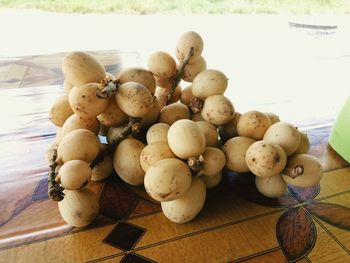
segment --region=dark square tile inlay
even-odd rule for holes
[[[103,241],[103,242],[121,249],[128,251],[132,249],[140,239],[146,231],[146,230],[142,228],[132,224],[126,222],[122,222],[118,224],[117,224],[115,228],[111,231]]]
[[[124,257],[123,258],[120,262],[121,263],[154,263],[155,261],[145,258],[133,253],[129,253]]]

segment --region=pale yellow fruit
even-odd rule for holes
[[[237,112],[235,112],[232,120],[226,124],[221,126],[219,126],[218,131],[219,131],[220,139],[225,142],[230,139],[234,137],[238,136],[237,128],[237,124],[239,119],[241,115],[241,113]]]
[[[79,160],[70,160],[62,165],[59,171],[60,182],[63,188],[69,190],[75,190],[79,189],[83,187],[90,181],[92,174],[91,168],[87,162]]]
[[[154,142],[154,143],[146,145],[146,147],[142,150],[141,154],[140,159],[141,166],[146,173],[148,169],[148,168],[156,162],[160,160],[170,158],[174,158],[176,157],[172,151],[171,150],[167,142]]]
[[[203,207],[205,202],[206,194],[206,186],[204,182],[198,177],[194,177],[190,187],[184,195],[180,198],[167,202],[161,202],[161,207],[164,214],[170,221],[177,223],[185,223],[190,221],[196,217]]]
[[[72,83],[67,79],[65,79],[63,83],[63,87],[66,94],[68,95],[71,89],[74,87]]]
[[[65,195],[63,200],[58,203],[59,211],[61,215],[65,222],[72,226],[77,227],[83,227],[89,225],[97,217],[99,210],[99,204],[97,195],[93,192],[86,188],[84,188],[78,191],[65,191]]]
[[[294,154],[301,153],[307,153],[309,150],[310,146],[310,142],[308,137],[306,133],[301,131],[299,131],[300,133],[300,142],[298,147],[295,151]]]
[[[228,80],[226,76],[221,71],[213,69],[207,69],[203,71],[202,71],[193,79],[192,84],[192,91],[193,95],[203,100],[210,96],[215,95],[223,95],[226,89],[228,84]]]
[[[119,107],[114,96],[108,99],[109,101],[107,106],[104,111],[97,116],[97,118],[101,123],[102,124],[108,127],[113,126],[118,126],[126,122],[128,118],[128,117]]]
[[[84,84],[96,82],[96,83],[100,83],[101,80],[105,78],[105,70],[103,65],[93,56],[87,52],[75,51],[76,52],[71,52],[66,55],[63,59],[62,66],[62,70],[65,77],[67,79],[75,86],[80,86]]]
[[[196,32],[192,31],[189,31],[182,34],[177,41],[176,46],[176,57],[180,62],[184,61],[191,47],[193,47],[194,54],[191,58],[191,61],[194,61],[200,57],[202,53],[204,44],[202,39],[200,35]]]
[[[173,103],[162,108],[160,112],[159,118],[159,122],[161,123],[165,123],[169,125],[171,125],[175,122],[182,119],[190,119],[190,113],[189,108],[185,105],[181,103]]]
[[[104,159],[92,168],[92,173],[91,180],[94,181],[100,181],[104,180],[112,174],[113,170],[113,160],[111,156],[105,156]]]
[[[185,66],[184,70],[184,74],[182,77],[182,79],[188,82],[192,82],[197,75],[201,72],[207,69],[207,64],[205,60],[201,55],[200,57],[195,60],[196,61],[191,62]],[[181,65],[180,63],[179,65]]]
[[[153,105],[154,98],[150,91],[143,85],[139,83],[135,82],[127,82],[120,85],[118,89],[115,94],[116,99],[117,103],[121,110],[129,116],[134,117],[142,117],[147,114]]]
[[[202,117],[207,121],[213,124],[218,126],[227,124],[229,122],[233,119],[235,110],[234,107],[229,99],[222,95],[213,95],[206,98],[202,109],[201,112]]]
[[[207,189],[210,189],[215,187],[221,182],[222,178],[222,172],[219,172],[218,174],[210,176],[204,175],[203,175],[199,178],[202,179],[205,184]]]
[[[160,103],[158,99],[155,99],[150,109],[147,114],[143,116],[140,122],[141,127],[144,129],[146,129],[152,125],[157,122],[160,114],[160,110],[161,108]]]
[[[152,73],[154,75],[160,78],[169,78],[175,75],[176,71],[176,63],[173,57],[169,54],[165,52],[161,51],[157,51],[152,53],[148,59],[148,68]]]
[[[161,141],[166,142],[168,141],[167,137],[168,131],[170,127],[168,124],[164,123],[156,123],[149,128],[146,135],[146,140],[148,144],[151,144],[155,142],[159,142]]]
[[[100,124],[97,118],[96,117],[88,118],[83,118],[76,114],[73,114],[67,119],[60,130],[59,136],[58,137],[59,141],[67,134],[72,131],[78,129],[85,129],[89,130],[95,134],[98,135],[100,128]]]
[[[168,131],[167,137],[170,148],[174,154],[178,157],[182,159],[186,159],[191,157],[195,157],[200,155],[204,152],[206,143],[204,134],[198,126],[193,121],[185,119],[177,121],[171,125]]]
[[[128,82],[136,82],[141,84],[145,86],[150,92],[154,94],[155,92],[156,84],[155,79],[151,72],[149,70],[139,67],[129,67],[124,69],[119,73],[117,77],[118,79],[120,84],[122,84]]]
[[[282,177],[284,181],[288,184],[299,187],[311,187],[319,183],[323,176],[323,170],[322,165],[319,160],[315,157],[311,155],[307,154],[295,154],[288,158],[286,168],[283,172]]]
[[[300,134],[297,128],[293,125],[289,123],[283,122],[277,122],[269,127],[266,131],[263,137],[263,140],[280,145],[285,151],[287,155],[288,156],[289,156],[295,152],[298,147],[300,143]]]
[[[50,110],[49,117],[50,121],[55,125],[59,127],[62,127],[67,118],[73,114],[74,113],[69,103],[68,96],[66,95],[62,95],[56,99],[53,105]]]
[[[270,119],[265,115],[261,112],[257,111],[249,111],[243,114],[242,114],[238,121],[237,126],[237,131],[239,136],[242,136],[249,137],[256,140],[261,140],[263,137],[266,131],[271,125]]]
[[[154,199],[161,202],[166,201],[171,201],[175,199],[179,198],[184,195],[189,188],[191,184],[191,172],[187,165],[182,161],[178,159],[172,158],[167,159],[163,159],[156,162],[148,168],[145,176],[144,181],[145,188],[148,194]]]
[[[140,156],[142,151],[145,146],[142,142],[136,139],[132,138],[127,138],[119,143],[113,156],[113,165],[115,170],[121,179],[127,183],[134,186],[143,184],[145,172],[143,170],[140,163]]]
[[[216,126],[206,121],[197,121],[196,123],[199,128],[201,129],[204,134],[206,141],[206,147],[213,147],[217,146],[218,142],[218,134]]]
[[[273,176],[281,173],[285,166],[287,161],[287,156],[283,148],[276,144],[265,142],[267,141],[257,141],[252,144],[248,149],[245,156],[246,163],[252,173],[253,173],[257,176],[266,177]]]
[[[81,117],[88,118],[95,117],[104,111],[107,107],[109,101],[106,99],[97,98],[96,93],[102,89],[102,85],[97,83],[88,83],[83,85],[74,87],[69,94],[69,103],[72,109],[75,113]]]
[[[271,125],[276,123],[279,122],[280,122],[280,120],[279,116],[271,112],[264,112],[265,115],[270,119]]]
[[[98,137],[92,132],[88,130],[84,129],[78,129],[70,132],[63,137],[58,146],[58,158],[61,158],[64,163],[73,160],[80,160],[84,161],[88,163],[92,162],[97,156],[99,152],[100,148],[100,143]]]
[[[270,198],[274,198],[279,197],[285,195],[287,191],[287,187],[286,183],[282,180],[282,178],[280,174],[279,174],[269,177],[262,177],[256,176],[255,179],[255,183],[256,187],[261,194],[265,196]]]
[[[182,91],[180,100],[184,105],[189,106],[191,101],[191,100],[194,96],[192,92],[192,85],[188,85],[190,86],[185,87]]]
[[[248,149],[255,141],[256,140],[246,137],[240,136],[229,139],[224,145],[223,148],[222,148],[226,156],[226,167],[231,170],[240,173],[249,172],[249,169],[246,163],[246,158],[245,160],[246,153]]]
[[[226,158],[224,152],[219,149],[212,147],[207,147],[203,153],[202,156],[204,160],[203,167],[202,165],[201,171],[204,175],[211,176],[213,176],[219,173],[224,167],[226,162]]]

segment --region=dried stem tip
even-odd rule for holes
[[[304,170],[304,167],[301,165],[297,165],[291,168],[286,167],[283,171],[284,174],[291,177],[291,178],[295,178],[303,174]]]
[[[56,161],[57,157],[57,149],[53,149],[49,164],[49,169],[48,188],[48,194],[52,201],[59,201],[63,200],[64,196],[63,190],[64,190],[55,180],[57,175],[56,168],[58,165]]]
[[[109,98],[115,93],[119,86],[120,85],[118,81],[116,80],[114,81],[107,77],[105,79],[101,80],[101,84],[103,85],[103,89],[98,91],[97,90],[96,96],[99,98],[105,99]]]

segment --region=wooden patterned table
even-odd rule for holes
[[[226,171],[223,180],[219,186],[209,191],[204,209],[194,221],[181,225],[169,222],[163,215],[158,204],[152,202],[141,187],[129,187],[114,174],[105,183],[92,183],[88,186],[99,195],[101,209],[99,217],[90,226],[83,228],[71,228],[61,218],[56,204],[47,198],[47,166],[44,156],[45,149],[54,138],[56,130],[48,120],[48,111],[54,99],[63,92],[61,85],[63,80],[60,67],[63,54],[52,55],[0,60],[0,67],[0,236],[0,262],[226,262],[350,262],[350,169],[348,164],[330,148],[327,142],[332,126],[333,120],[304,124],[299,128],[307,132],[311,141],[310,153],[320,158],[326,172],[321,184],[307,189],[289,187],[289,195],[276,199],[265,198],[258,193],[251,174],[236,174]],[[121,69],[121,58],[137,59],[137,54],[131,53],[127,54],[114,51],[94,52],[112,74]]]

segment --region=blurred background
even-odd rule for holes
[[[232,99],[237,111],[242,112],[253,109],[276,112],[283,120],[299,123],[328,119],[333,119],[349,95],[350,87],[349,73],[350,65],[350,0],[307,0],[303,1],[261,0],[183,0],[177,1],[155,0],[151,1],[123,0],[116,1],[108,0],[93,1],[75,0],[39,0],[35,1],[19,0],[0,0],[0,59],[4,59],[77,50],[97,51],[102,50],[119,50],[123,54],[137,54],[133,57],[127,56],[123,59],[124,66],[147,66],[147,58],[152,51],[161,50],[174,54],[175,44],[182,31],[194,30],[201,34],[205,44],[203,55],[207,62],[208,68],[214,68],[223,71],[229,79],[229,88],[226,94]]]

